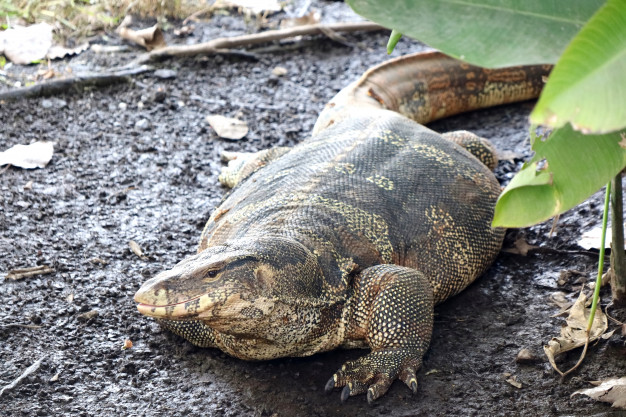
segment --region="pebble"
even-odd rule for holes
[[[154,72],[154,76],[161,79],[173,79],[177,77],[177,71],[169,69],[159,69]]]
[[[150,121],[146,119],[139,119],[135,124],[135,128],[139,130],[143,130],[146,131],[148,130],[152,127]]]

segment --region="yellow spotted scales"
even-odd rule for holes
[[[287,356],[304,356],[341,347],[366,347],[372,352],[347,363],[330,378],[326,390],[342,387],[341,400],[365,392],[370,402],[383,395],[396,378],[417,392],[417,373],[431,337],[434,305],[461,291],[485,271],[499,251],[504,231],[490,226],[499,186],[491,171],[498,161],[489,142],[464,131],[440,135],[418,124],[466,111],[536,97],[550,68],[538,66],[484,70],[460,62],[433,51],[395,59],[373,68],[337,95],[319,116],[312,137],[292,149],[278,148],[251,154],[231,154],[229,165],[220,176],[220,182],[234,188],[213,213],[202,234],[198,253],[146,282],[135,295],[140,313],[157,318],[162,325],[199,346],[214,347],[243,360],[261,360]]]

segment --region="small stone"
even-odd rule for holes
[[[271,73],[276,76],[282,76],[286,75],[288,71],[286,68],[279,66],[278,66],[274,68]]]
[[[145,119],[139,119],[135,124],[135,129],[147,131],[148,130],[151,128],[151,124],[149,120]]]
[[[50,99],[45,99],[41,100],[41,105],[43,108],[50,109],[61,109],[67,107],[67,102],[64,100],[57,98],[52,98]]]
[[[154,72],[154,76],[161,79],[173,79],[177,77],[177,71],[169,69],[159,69]]]
[[[121,102],[118,105],[118,107],[119,109],[124,111],[126,110],[128,106],[127,103]]]
[[[528,349],[524,348],[519,351],[519,352],[516,357],[516,362],[519,363],[532,363],[537,362],[538,359],[536,355]]]

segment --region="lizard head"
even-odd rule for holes
[[[293,240],[281,237],[240,239],[234,242],[206,248],[201,252],[182,261],[169,270],[163,272],[143,284],[134,297],[141,314],[167,320],[201,320],[215,328],[226,327],[240,320],[258,320],[271,315],[277,301],[286,297],[315,299],[321,296],[323,278],[315,256],[301,244]]]

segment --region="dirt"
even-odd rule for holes
[[[414,397],[404,385],[395,382],[386,396],[370,407],[362,395],[340,404],[339,393],[324,394],[323,385],[345,360],[361,356],[363,351],[336,351],[305,358],[291,358],[255,363],[234,359],[216,350],[198,348],[165,331],[136,311],[132,296],[143,281],[194,252],[203,225],[224,194],[217,181],[221,150],[249,151],[294,144],[306,138],[325,102],[370,66],[384,60],[387,33],[345,35],[344,44],[317,36],[249,50],[249,55],[238,54],[170,60],[159,64],[159,68],[177,71],[174,78],[163,79],[151,73],[135,77],[131,83],[44,98],[28,99],[0,104],[0,150],[38,140],[56,141],[54,158],[45,169],[25,170],[10,167],[0,175],[0,272],[38,265],[50,265],[56,272],[15,281],[0,280],[0,388],[12,382],[41,358],[40,367],[0,396],[0,416],[63,415],[232,416],[493,415],[620,415],[608,405],[570,394],[594,380],[626,374],[626,341],[620,332],[590,348],[582,368],[562,382],[544,358],[542,346],[559,331],[563,318],[552,317],[559,309],[549,301],[551,293],[562,291],[573,300],[581,283],[594,280],[598,255],[575,245],[581,233],[600,223],[602,198],[600,194],[561,217],[555,234],[550,238],[551,221],[528,229],[509,231],[505,246],[510,246],[520,236],[543,249],[526,255],[502,253],[486,274],[458,296],[437,307],[432,344],[419,374],[419,389]],[[516,152],[518,157],[500,164],[496,177],[505,184],[528,156],[527,118],[532,102],[466,114],[431,125],[437,131],[468,129],[493,140],[498,149]],[[257,31],[258,21],[233,14],[198,25],[192,37],[178,42],[200,42],[214,37]],[[128,62],[141,52],[133,48],[129,52],[103,56],[91,52],[52,64],[56,70],[107,67]],[[250,133],[241,141],[220,140],[204,120],[207,113],[241,117],[250,125]],[[314,1],[326,20],[355,19],[341,2]],[[403,39],[394,56],[425,48],[416,42]],[[516,354],[527,347],[537,358],[526,365],[515,362]],[[575,364],[579,351],[560,360],[562,369]],[[145,253],[141,258],[128,248],[133,239]],[[97,41],[111,45],[121,42],[112,35]],[[13,68],[12,72],[34,73],[39,67]],[[277,65],[288,69],[285,76],[271,75]],[[563,286],[557,282],[563,271],[579,271],[568,275]],[[519,389],[506,381],[512,375],[523,385]],[[121,349],[128,338],[133,344],[131,349]],[[285,15],[270,17],[272,23]]]

